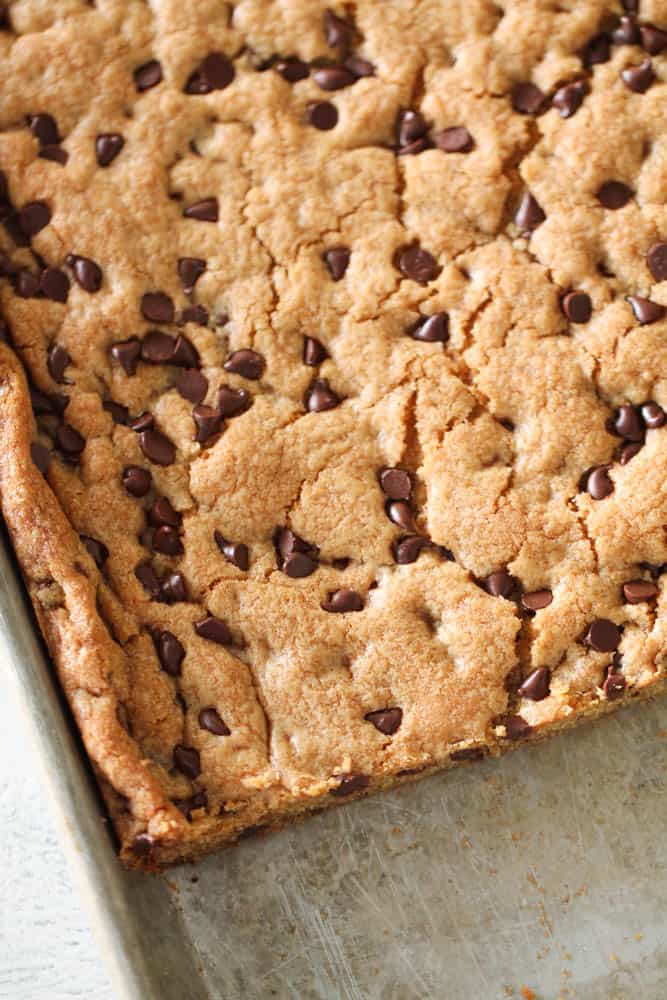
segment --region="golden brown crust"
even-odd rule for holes
[[[318,0],[146,5],[128,0],[53,5],[27,0],[10,7],[10,32],[0,30],[0,301],[11,345],[0,344],[0,488],[2,507],[38,618],[104,792],[127,863],[149,867],[192,857],[240,835],[452,763],[493,753],[663,689],[667,635],[663,567],[667,562],[667,425],[667,169],[667,48],[645,35],[648,23],[667,29],[664,0],[643,3],[634,45],[613,41],[617,4],[590,0],[567,12],[541,2],[361,3],[334,7],[343,24]],[[154,422],[147,436],[130,425],[144,413]],[[125,478],[132,466],[151,473],[145,484]],[[633,72],[648,53],[652,71]]]

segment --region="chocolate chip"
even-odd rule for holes
[[[151,461],[156,464],[164,466],[170,465],[174,462],[176,455],[176,450],[174,445],[168,437],[161,432],[153,429],[148,429],[140,432],[140,447],[145,456]]]
[[[520,202],[514,218],[515,223],[521,231],[531,232],[546,220],[546,215],[537,201],[529,191],[525,191]]]
[[[135,69],[133,74],[136,90],[140,93],[152,88],[157,85],[162,81],[162,68],[160,63],[156,60],[151,60]]]
[[[218,200],[215,196],[200,200],[184,210],[183,215],[187,218],[214,223],[219,221],[219,211]]]
[[[424,342],[439,342],[446,343],[449,339],[449,315],[445,312],[440,312],[427,317],[422,318],[411,330],[410,335],[413,339]]]
[[[408,533],[416,533],[416,528],[411,508],[408,502],[403,500],[397,500],[395,501],[389,501],[386,506],[386,511],[390,520]]]
[[[214,707],[209,707],[201,710],[198,716],[199,725],[203,729],[217,736],[226,736],[230,735],[230,730]]]
[[[393,735],[401,725],[403,713],[401,708],[389,708],[378,710],[367,713],[364,717],[365,720],[373,724],[378,731],[385,735]]]
[[[83,451],[85,447],[85,440],[77,430],[68,423],[63,423],[57,428],[56,435],[56,442],[58,446],[67,458],[77,459]]]
[[[637,25],[634,19],[628,16],[622,16],[619,20],[617,25],[612,32],[611,37],[614,44],[621,45],[633,45],[638,43],[639,39],[639,33]]]
[[[552,106],[557,109],[562,118],[566,119],[574,115],[581,106],[589,88],[584,80],[578,80],[563,86],[557,90],[552,99]]]
[[[357,79],[373,76],[375,72],[375,67],[371,62],[356,55],[351,55],[345,59],[344,64],[345,68]]]
[[[392,500],[410,500],[412,489],[412,485],[409,473],[402,469],[395,467],[388,467],[381,470],[379,480],[382,491]]]
[[[338,111],[336,106],[326,101],[310,103],[306,110],[307,121],[315,128],[326,131],[334,129],[338,122]]]
[[[340,778],[338,785],[330,790],[331,796],[341,797],[349,795],[366,788],[370,783],[370,779],[368,776],[359,774],[360,775],[348,775]]]
[[[432,254],[415,243],[414,245],[398,250],[395,256],[395,265],[405,278],[412,280],[424,285],[436,278],[441,270]]]
[[[329,9],[327,9],[324,14],[323,18],[325,37],[328,45],[332,47],[345,46],[349,44],[351,40],[352,30],[348,22],[342,19]]]
[[[185,293],[190,294],[199,278],[203,274],[206,269],[206,261],[200,258],[184,257],[178,259],[177,267],[178,275]]]
[[[70,283],[66,274],[58,268],[48,267],[43,270],[40,277],[40,289],[45,298],[62,303],[66,303],[69,293]]]
[[[640,27],[641,46],[651,55],[656,55],[667,49],[667,32],[658,28],[651,24],[647,24]]]
[[[364,607],[364,603],[362,598],[356,591],[345,588],[343,588],[330,593],[327,600],[323,601],[321,605],[322,609],[328,612],[336,613],[360,612]]]
[[[162,496],[157,498],[152,505],[148,513],[148,519],[150,524],[154,526],[168,526],[176,528],[182,523],[182,515],[176,511],[167,497]]]
[[[187,601],[187,590],[185,578],[180,572],[175,572],[167,576],[163,581],[160,590],[160,599],[165,603],[174,603]]]
[[[592,303],[589,295],[584,292],[578,291],[571,291],[564,296],[561,301],[561,305],[564,313],[571,322],[579,324],[587,323],[590,319],[592,314]]]
[[[430,546],[430,541],[426,537],[415,535],[410,535],[401,539],[393,545],[393,552],[396,563],[401,565],[414,563],[418,558],[422,550]]]
[[[33,298],[38,296],[40,291],[40,286],[39,279],[26,268],[21,268],[14,277],[14,287],[17,294],[23,298]]]
[[[91,259],[70,254],[66,257],[66,262],[72,269],[76,281],[84,290],[90,293],[95,293],[100,289],[102,282],[102,272],[98,264]]]
[[[309,65],[297,58],[289,58],[277,61],[273,67],[285,81],[290,83],[294,83],[306,78],[309,76]]]
[[[587,43],[582,53],[582,61],[587,68],[609,61],[611,53],[611,41],[608,35],[603,33],[596,36]]]
[[[30,449],[31,459],[42,475],[45,475],[51,462],[51,454],[48,448],[40,442],[36,441],[31,444]]]
[[[262,355],[250,349],[241,349],[232,353],[224,363],[223,367],[228,372],[236,374],[250,380],[257,380],[261,378],[265,367],[265,361]]]
[[[621,72],[621,77],[626,87],[633,92],[641,94],[646,92],[656,79],[656,76],[652,66],[651,60],[649,58],[639,65],[628,67]]]
[[[421,113],[411,109],[407,109],[399,112],[396,123],[396,131],[397,143],[399,150],[412,146],[416,140],[422,139],[426,134],[428,129],[428,125]]]
[[[142,349],[140,342],[135,336],[127,340],[112,344],[110,351],[111,355],[121,366],[127,375],[131,376],[135,374]]]
[[[541,701],[549,695],[550,691],[550,671],[546,668],[539,668],[530,673],[518,690],[519,695],[524,698],[535,701]]]
[[[213,437],[220,433],[222,429],[222,416],[219,410],[204,404],[198,404],[193,408],[192,415],[196,427],[196,431],[194,440],[201,444],[206,443]]]
[[[135,568],[135,576],[152,598],[156,598],[160,596],[161,590],[160,582],[150,562],[146,560],[138,564]]]
[[[201,766],[199,752],[194,748],[179,744],[174,747],[173,754],[173,758],[174,766],[186,776],[192,780],[196,779],[201,773]]]
[[[194,629],[197,635],[220,645],[230,645],[233,641],[231,632],[226,624],[220,619],[209,614],[207,617],[200,621],[194,623]]]
[[[473,150],[475,144],[472,136],[468,130],[462,126],[450,127],[434,134],[433,139],[436,147],[446,153],[467,153]]]
[[[476,747],[468,747],[457,750],[450,753],[450,759],[453,761],[477,761],[482,759],[488,754],[488,748],[483,746],[478,746]]]
[[[328,353],[319,340],[311,337],[304,337],[303,356],[303,363],[311,367],[317,367],[328,357]]]
[[[650,573],[651,577],[655,580],[659,578],[667,569],[667,564],[656,564],[645,562],[641,562],[640,567]]]
[[[213,52],[208,54],[187,80],[185,88],[185,93],[198,95],[207,94],[215,90],[221,90],[230,85],[234,78],[235,74],[234,66],[227,56],[221,52]]]
[[[69,402],[69,398],[65,395],[56,393],[49,395],[31,387],[30,391],[31,405],[36,415],[53,415],[62,416]]]
[[[240,543],[233,543],[224,538],[222,534],[216,529],[214,532],[214,540],[227,561],[243,571],[247,571],[249,567],[249,551],[247,545]]]
[[[154,417],[149,411],[145,411],[135,418],[131,419],[128,425],[130,429],[140,434],[143,431],[152,429],[154,425]]]
[[[613,423],[613,430],[620,436],[627,440],[636,442],[644,440],[644,428],[640,414],[636,407],[626,404],[618,408],[614,416]]]
[[[553,595],[551,589],[544,589],[536,591],[525,593],[521,596],[521,603],[524,609],[531,612],[535,612],[544,609],[552,603],[553,599]]]
[[[52,214],[49,205],[43,201],[36,201],[25,204],[18,214],[18,223],[22,231],[27,237],[31,237],[35,235],[48,225],[51,220]]]
[[[603,184],[597,192],[596,197],[604,208],[611,210],[617,210],[625,206],[633,198],[633,192],[628,186],[621,182],[617,181],[608,181]]]
[[[660,304],[639,296],[627,296],[626,299],[631,306],[636,319],[640,324],[645,325],[656,322],[663,318],[667,312],[666,308]]]
[[[592,468],[587,476],[585,488],[590,495],[595,500],[601,500],[612,494],[614,490],[614,485],[608,474],[609,466],[605,465]]]
[[[50,114],[42,113],[44,114],[26,115],[28,125],[33,135],[39,142],[41,146],[48,145],[56,145],[60,143],[60,137],[57,124],[54,118]]]
[[[532,732],[532,727],[519,715],[513,715],[506,718],[504,721],[506,732],[506,738],[512,740],[516,740],[524,738]]]
[[[485,578],[482,582],[484,588],[491,596],[508,598],[516,587],[516,582],[512,576],[505,571],[495,571]]]
[[[47,368],[53,380],[60,384],[68,384],[64,376],[65,369],[71,364],[71,359],[67,351],[61,345],[55,344],[49,350],[47,358]]]
[[[232,418],[242,413],[249,407],[251,400],[250,394],[244,389],[234,389],[223,384],[218,391],[217,402],[218,408],[224,418]]]
[[[538,87],[531,83],[520,83],[513,88],[511,94],[511,101],[513,109],[521,114],[532,115],[537,115],[543,108],[546,102],[546,96]]]
[[[329,91],[335,91],[349,86],[355,82],[355,76],[343,66],[326,66],[315,69],[313,73],[313,78],[315,82],[322,90]]]
[[[165,364],[171,362],[174,352],[175,343],[173,337],[167,334],[157,330],[151,330],[146,334],[141,342],[141,359],[147,363],[158,364]]]
[[[109,550],[102,542],[90,536],[81,534],[80,538],[84,546],[92,558],[98,568],[102,568],[109,556]]]
[[[173,300],[169,296],[162,292],[156,292],[154,293],[146,293],[142,296],[141,305],[141,311],[144,318],[151,322],[160,323],[173,323],[175,312]]]
[[[287,555],[282,564],[281,570],[290,578],[303,578],[312,574],[318,568],[318,563],[308,554],[300,552],[296,552]]]
[[[123,136],[118,133],[104,133],[97,136],[96,141],[96,156],[99,167],[108,167],[118,155],[122,149],[125,141]]]
[[[185,799],[176,798],[172,800],[173,804],[181,811],[188,821],[191,821],[191,815],[194,811],[208,808],[208,799],[205,791],[200,791],[195,794]]]
[[[634,443],[630,444],[625,444],[620,453],[619,461],[622,466],[625,465],[641,450],[643,443]]]
[[[180,538],[176,530],[170,527],[162,526],[154,531],[152,538],[152,546],[153,550],[162,554],[174,556],[184,554],[184,548]]]
[[[176,366],[180,366],[186,368],[197,368],[200,363],[199,355],[193,344],[183,335],[179,335],[176,340],[171,358],[170,363]]]
[[[660,242],[653,245],[646,254],[647,265],[652,275],[656,282],[661,282],[667,280],[667,242]]]
[[[206,377],[196,369],[184,369],[180,375],[176,383],[176,388],[181,397],[195,404],[201,403],[205,397],[208,389],[208,381]]]
[[[140,498],[146,495],[151,488],[152,478],[150,471],[138,466],[128,466],[123,469],[122,476],[122,484],[127,492],[134,497]]]
[[[142,857],[147,858],[151,855],[155,846],[155,841],[151,836],[145,833],[143,833],[136,836],[133,841],[131,847],[132,852],[138,857]]]
[[[316,379],[311,382],[305,396],[305,403],[306,409],[310,412],[322,412],[337,407],[341,402],[341,398],[329,387],[328,380],[324,379]]]
[[[596,619],[589,626],[584,637],[584,643],[596,651],[605,653],[615,651],[620,643],[621,633],[617,625],[608,619]]]
[[[665,412],[657,403],[651,401],[641,405],[641,415],[645,425],[649,429],[655,429],[663,426],[667,419]]]
[[[607,676],[602,686],[607,700],[615,700],[623,696],[626,688],[626,680],[622,673],[616,671],[612,668],[608,668]]]
[[[59,145],[55,144],[41,146],[38,154],[39,158],[64,165],[68,162],[69,156],[68,152]]]
[[[649,601],[655,598],[658,593],[658,587],[654,582],[641,579],[636,579],[623,584],[622,589],[624,600],[628,603],[633,605]]]
[[[177,323],[181,325],[191,322],[201,326],[207,326],[209,321],[209,314],[205,307],[200,304],[189,306],[180,312]]]
[[[324,260],[331,276],[334,281],[340,281],[345,273],[349,264],[351,252],[348,247],[340,246],[328,248],[323,255]]]

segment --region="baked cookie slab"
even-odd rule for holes
[[[0,485],[2,509],[37,615],[112,816],[124,862],[149,867],[194,857],[221,843],[456,761],[478,759],[662,689],[666,664],[667,454],[667,2],[589,0],[560,8],[545,0],[397,0],[355,3],[177,0],[20,0],[0,6],[0,289],[4,340],[0,347]]]

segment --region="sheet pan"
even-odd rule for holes
[[[124,1000],[251,1000],[282,997],[297,1000],[520,1000],[534,996],[539,1000],[663,1000],[667,993],[667,701],[635,706],[614,716],[497,760],[479,763],[325,813],[282,833],[246,842],[198,863],[156,877],[124,872],[116,858],[112,835],[88,764],[41,641],[5,538],[0,539],[0,637],[18,705],[39,755],[43,777],[66,850],[118,994]]]

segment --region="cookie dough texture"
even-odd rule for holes
[[[639,453],[622,465],[612,423],[620,406],[667,405],[667,318],[640,324],[626,295],[667,307],[667,285],[646,266],[648,249],[667,240],[667,49],[650,56],[656,80],[641,94],[627,87],[620,74],[648,57],[638,44],[609,44],[605,62],[586,60],[586,46],[617,23],[621,4],[592,0],[559,7],[542,0],[398,0],[331,5],[350,27],[346,44],[328,45],[326,3],[272,1],[17,0],[7,5],[0,37],[0,164],[15,211],[38,201],[49,205],[50,221],[20,247],[8,226],[1,230],[0,304],[9,332],[0,349],[0,486],[5,517],[40,623],[102,787],[128,864],[163,864],[194,856],[251,828],[266,826],[459,758],[500,752],[514,735],[533,737],[662,687],[667,629],[662,565],[667,563],[667,427],[644,428]],[[249,392],[252,404],[200,442],[189,401],[174,387],[184,368],[140,360],[129,375],[110,347],[156,328],[193,344],[208,384],[203,404],[215,408],[220,385]],[[415,533],[431,541],[412,563],[396,562],[396,546],[407,532],[389,518],[377,475],[387,466],[410,472]],[[170,465],[149,460],[136,430],[111,418],[109,400],[127,408],[130,420],[146,412],[176,448]],[[282,526],[319,550],[315,572],[297,579],[282,571],[274,540]],[[371,63],[375,72],[331,93],[317,85],[311,63],[343,61],[351,53]],[[162,496],[178,514],[179,554],[155,552],[146,512]],[[70,276],[66,301],[18,294],[17,268],[37,275],[50,266]],[[188,93],[188,82],[210,53],[224,53],[234,66],[231,83],[207,93]],[[397,152],[397,124],[406,109],[420,112],[428,128],[427,148],[412,155]],[[154,599],[134,573],[147,562],[160,580],[182,573],[187,600]],[[52,115],[67,163],[45,158],[25,116]],[[402,250],[415,244],[433,255],[435,276],[421,284],[396,266]],[[587,85],[581,106],[567,118],[549,104],[558,88],[578,79]],[[142,314],[142,296],[160,291],[174,303],[174,322],[156,323]],[[411,335],[421,320],[438,312],[448,314],[448,340],[428,343]],[[68,254],[89,258],[102,270],[102,287],[93,293],[76,280]],[[223,368],[232,353],[248,348],[264,358],[259,380]],[[69,397],[65,414],[33,414],[28,388]],[[175,671],[161,667],[155,638],[168,630],[185,651]],[[471,134],[472,150],[447,154],[432,137],[461,125]],[[615,650],[600,650],[584,636],[601,619],[621,627]],[[121,481],[128,465],[149,469],[153,485],[143,498],[130,494]],[[641,0],[637,23],[667,30],[667,2]],[[531,191],[546,218],[524,229],[513,221],[524,192]],[[516,111],[516,88],[531,82],[546,96],[538,114]],[[326,380],[339,405],[310,411],[305,405],[313,379]],[[562,297],[574,289],[590,297],[588,322],[568,320]],[[232,640],[222,646],[194,630],[208,614],[226,622]],[[334,613],[321,608],[341,588],[360,594],[363,610]],[[621,209],[607,209],[598,193],[609,180],[627,185],[632,195]],[[525,697],[518,686],[539,667],[549,672],[546,698]],[[603,465],[614,491],[595,500],[581,476]],[[205,261],[205,269],[189,293],[177,274],[180,257]],[[291,83],[276,69],[276,56],[311,64],[311,74]],[[314,128],[309,108],[325,100],[338,110],[335,128]],[[122,147],[107,166],[97,162],[97,136],[122,135]],[[248,546],[247,571],[225,557],[214,537]],[[349,249],[349,265],[335,281],[323,256],[337,246]],[[86,441],[77,462],[61,446],[63,421]],[[629,604],[623,583],[655,580],[651,599]],[[316,368],[303,363],[304,337],[316,337],[328,355]],[[158,84],[138,90],[136,70],[155,59],[162,68]],[[188,207],[217,198],[217,222],[185,216]],[[533,613],[523,610],[520,595],[548,590],[552,601]],[[45,477],[30,458],[35,440],[52,454]],[[494,597],[488,576],[509,574],[512,593]],[[201,726],[205,708],[214,708],[227,734]],[[176,322],[193,303],[205,308],[204,322]],[[109,554],[96,562],[80,536],[101,542]],[[366,715],[400,707],[381,728]],[[610,671],[623,677],[615,700],[606,681]],[[55,344],[68,353],[62,373],[52,359]]]

